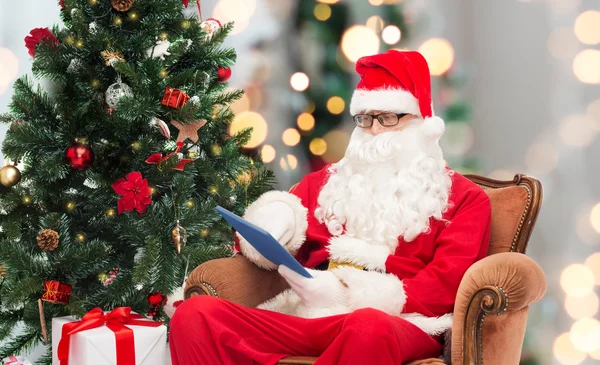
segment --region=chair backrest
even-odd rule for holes
[[[537,219],[543,198],[542,186],[537,179],[519,174],[517,174],[512,181],[499,181],[476,175],[467,175],[465,176],[485,190],[490,198],[492,207],[492,221],[490,246],[487,255],[503,252],[514,252],[525,253],[527,245]]]

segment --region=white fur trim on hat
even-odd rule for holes
[[[347,262],[362,266],[369,270],[377,270],[383,272],[387,271],[385,264],[388,257],[391,254],[389,246],[371,244],[363,240],[345,235],[336,237],[332,237],[329,242],[327,249],[330,253],[329,258],[339,262]]]
[[[354,91],[350,105],[350,111],[351,115],[356,115],[362,111],[373,110],[378,110],[396,113],[406,113],[421,116],[418,99],[407,90],[396,88],[386,88],[384,89],[368,90],[358,89]]]
[[[283,223],[288,224],[293,231],[291,239],[282,246],[294,256],[306,239],[306,232],[308,225],[307,216],[308,210],[303,205],[299,197],[286,191],[270,191],[261,195],[258,199],[248,206],[244,215],[245,219],[252,223],[256,221],[257,214],[257,210],[270,204],[276,202],[280,202],[284,203],[292,209],[294,216],[293,221]],[[240,248],[243,255],[258,266],[262,268],[272,270],[277,267],[265,258],[240,235],[236,233],[240,244]]]
[[[349,312],[363,308],[372,308],[377,309],[392,315],[400,315],[406,302],[406,295],[404,290],[402,281],[395,275],[371,271],[365,271],[346,266],[343,266],[333,269],[333,273],[343,282],[349,287],[349,297],[348,306]]]

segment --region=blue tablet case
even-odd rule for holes
[[[312,278],[309,272],[268,232],[218,205],[215,210],[243,237],[261,254],[275,265],[283,265],[308,278]]]

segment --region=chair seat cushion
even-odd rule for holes
[[[312,365],[318,359],[315,357],[297,356],[288,357],[280,360],[279,365]],[[408,363],[407,365],[444,365],[441,359],[435,358],[431,358],[429,359],[419,360]]]

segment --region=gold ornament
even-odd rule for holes
[[[55,231],[51,229],[45,229],[40,231],[37,238],[38,246],[42,249],[48,251],[54,251],[58,247],[59,241],[59,234]]]
[[[102,57],[106,60],[105,61],[106,66],[111,66],[115,64],[113,63],[120,62],[125,62],[125,60],[123,56],[118,52],[106,50],[101,52]]]
[[[135,0],[113,0],[112,3],[112,7],[116,10],[121,12],[125,12],[131,9],[133,5],[134,1]]]
[[[11,165],[7,165],[0,169],[0,184],[8,188],[17,185],[21,180],[21,173],[17,167]]]
[[[181,250],[185,245],[187,241],[186,231],[180,224],[178,219],[176,226],[172,229],[171,234],[173,242],[173,243],[178,254],[181,254]]]
[[[7,274],[5,267],[6,265],[4,264],[2,265],[0,265],[0,279],[2,279],[6,278]]]

